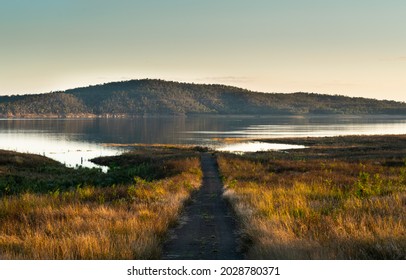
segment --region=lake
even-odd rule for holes
[[[355,135],[394,134],[406,134],[406,116],[393,117],[381,116],[362,117],[350,116],[331,117],[327,116],[307,117],[221,116],[191,116],[189,117],[143,117],[128,119],[81,119],[77,120],[65,119],[0,119],[0,149],[39,154],[52,158],[72,167],[80,165],[87,167],[97,167],[89,159],[100,156],[116,155],[122,153],[127,148],[106,146],[105,143],[132,144],[136,143],[143,144],[190,144],[207,146],[221,150],[236,151],[276,150],[294,148],[300,148],[304,146],[281,145],[277,143],[252,142],[248,139],[320,136]],[[248,140],[243,144],[226,144],[223,140],[228,138],[243,138]]]

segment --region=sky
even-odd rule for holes
[[[406,0],[307,0],[144,0],[0,0],[0,95],[41,93],[115,81],[149,78],[199,83],[216,83],[232,85],[263,92],[295,92],[300,91],[406,101]]]

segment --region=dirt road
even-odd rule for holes
[[[203,174],[203,184],[200,190],[192,196],[190,204],[186,206],[182,215],[178,226],[170,231],[169,235],[170,239],[164,246],[162,259],[222,259],[227,260],[238,259],[242,259],[242,254],[238,251],[238,246],[236,230],[236,225],[231,212],[226,203],[222,197],[223,187],[219,174],[216,158],[209,153],[203,153],[201,157],[201,162]]]

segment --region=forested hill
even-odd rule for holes
[[[194,114],[305,114],[406,114],[406,103],[360,98],[303,93],[297,93],[287,94],[254,92],[239,88],[221,85],[208,85],[172,82],[148,79],[109,83],[105,84],[73,89],[61,92],[55,92],[44,94],[0,97],[0,117],[94,117],[98,116],[111,117],[118,117],[140,115],[154,115],[163,114],[167,115]]]

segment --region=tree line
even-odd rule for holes
[[[54,92],[45,94],[10,96],[0,97],[0,116],[6,117],[43,116],[55,116],[59,117],[81,115],[97,116],[118,115],[129,116],[134,115],[157,114],[183,115],[194,114],[282,114],[286,115],[301,114],[406,114],[406,103],[391,101],[362,98],[355,98],[300,92],[288,94],[255,92],[240,88],[222,85],[184,83],[144,79],[110,83],[73,89],[61,92]]]

